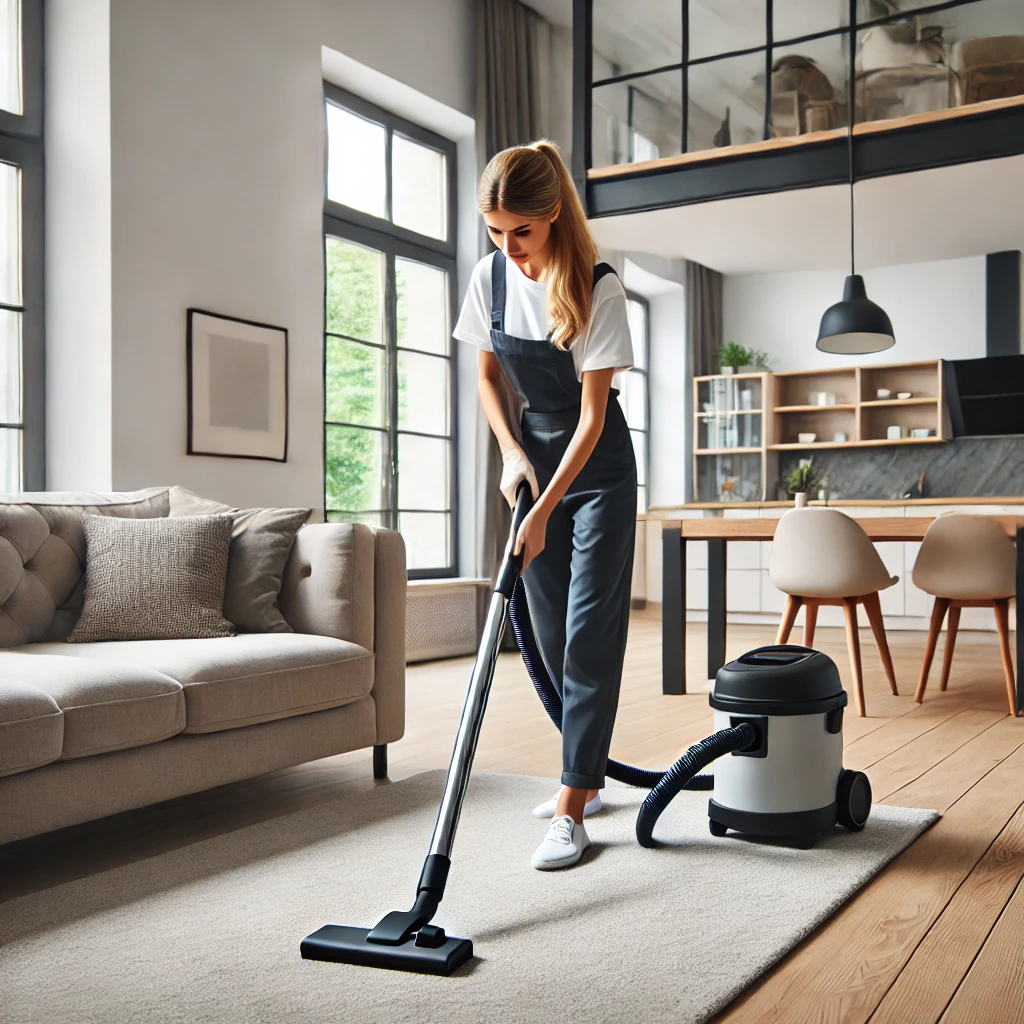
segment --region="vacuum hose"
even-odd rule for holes
[[[667,772],[640,768],[607,759],[606,775],[629,786],[651,789],[641,808],[636,823],[637,839],[642,846],[654,847],[653,830],[660,815],[681,789],[709,791],[714,787],[714,775],[697,773],[714,760],[728,753],[754,746],[759,741],[755,729],[745,722],[737,727],[719,731],[691,746]],[[523,580],[520,576],[516,579],[508,611],[510,623],[527,670],[545,710],[558,730],[562,730],[562,702],[542,660],[530,619]]]

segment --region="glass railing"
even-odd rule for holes
[[[783,137],[806,136],[848,126],[849,82],[854,82],[855,122],[878,122],[951,110],[1024,95],[1024,0],[857,0],[855,63],[850,67],[849,0],[593,0],[592,167],[605,167],[721,149]]]

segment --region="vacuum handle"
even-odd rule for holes
[[[503,561],[499,571],[494,591],[504,595],[506,599],[511,600],[516,580],[522,570],[523,552],[513,553],[515,542],[519,529],[534,503],[530,483],[524,479],[518,486],[515,506],[513,510],[512,523]]]

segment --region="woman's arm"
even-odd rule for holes
[[[504,456],[511,451],[521,451],[510,426],[503,396],[501,380],[503,373],[494,352],[481,349],[479,353],[478,368],[478,394],[487,420]]]

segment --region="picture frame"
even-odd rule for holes
[[[288,329],[196,308],[187,309],[186,361],[187,365],[187,454],[280,461],[287,462],[289,410],[288,405]]]

